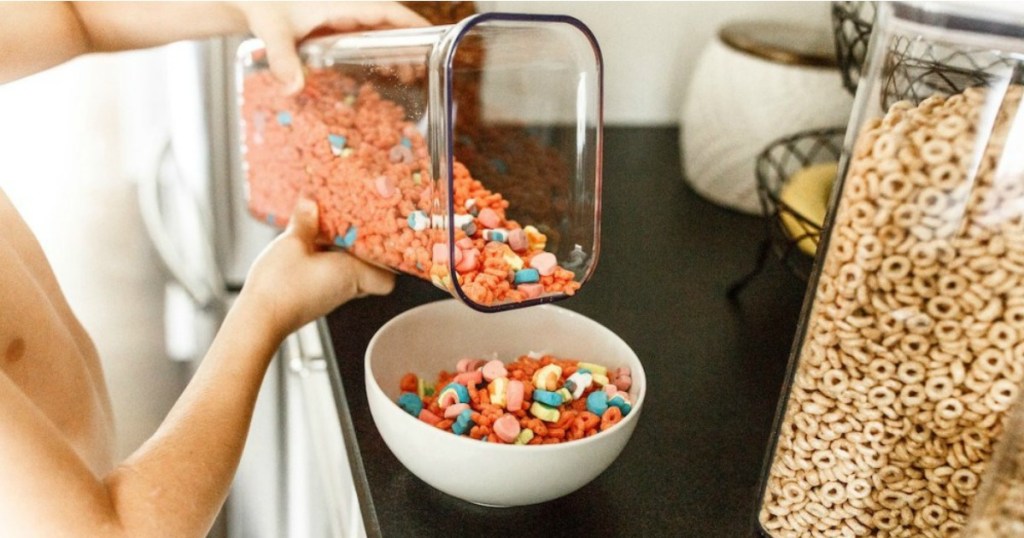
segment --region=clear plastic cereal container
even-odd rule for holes
[[[982,482],[965,535],[974,538],[1014,538],[1024,536],[1024,407],[1017,403],[1005,426],[1005,432],[996,449],[995,454]]]
[[[306,70],[306,86],[299,94],[287,97],[269,71],[262,42],[253,39],[241,45],[237,59],[243,167],[251,213],[273,226],[283,227],[300,192],[317,199],[323,240],[376,264],[432,281],[478,311],[493,311],[554,301],[575,294],[595,269],[599,248],[602,138],[602,63],[597,41],[583,23],[570,17],[489,13],[471,16],[454,25],[331,36],[310,41],[299,48]]]
[[[764,471],[757,516],[760,531],[772,537],[839,536],[960,536],[1008,413],[1024,382],[1024,110],[1020,109],[1024,71],[1024,18],[1015,4],[907,3],[881,3],[858,88],[830,207],[796,338]]]

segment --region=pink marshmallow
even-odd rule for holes
[[[501,218],[495,211],[489,208],[484,208],[479,213],[477,217],[481,225],[487,228],[498,228],[501,223]]]
[[[543,252],[530,259],[530,266],[535,269],[543,276],[548,276],[553,273],[557,265],[557,259],[554,254],[547,252]]]
[[[387,175],[379,175],[375,181],[375,186],[379,195],[384,198],[389,198],[396,192],[395,181]]]
[[[464,237],[456,241],[456,246],[461,249],[465,250],[467,249],[474,248],[474,241],[469,237]]]
[[[454,381],[467,386],[468,387],[477,385],[481,383],[483,379],[483,374],[481,370],[475,369],[474,370],[460,373],[454,377]]]
[[[527,299],[531,299],[539,297],[543,292],[543,285],[538,283],[519,284],[516,289],[522,293]]]
[[[432,262],[439,264],[446,264],[448,261],[448,249],[446,244],[442,243],[435,243],[432,247]]]
[[[513,443],[521,431],[521,427],[515,416],[509,414],[505,414],[495,420],[492,426],[494,433],[503,441],[507,443]]]
[[[512,412],[522,409],[525,393],[525,387],[521,380],[510,380],[506,389],[506,409],[511,412]]]
[[[510,231],[508,237],[508,243],[511,249],[516,252],[525,252],[528,248],[528,241],[525,232],[521,229],[517,228]]]
[[[445,407],[444,416],[447,419],[453,419],[457,417],[463,411],[470,408],[469,404],[463,403],[459,403],[448,406],[446,409]]]
[[[478,259],[480,252],[475,248],[462,251],[462,258],[456,265],[456,270],[461,273],[465,273],[476,269],[478,265]]]
[[[603,389],[606,394],[610,397],[619,391],[615,385],[609,383],[609,384],[604,385]]]
[[[456,371],[460,373],[469,372],[476,370],[481,367],[486,362],[481,359],[469,358],[463,358],[458,361],[456,367]]]
[[[506,377],[508,373],[502,361],[496,359],[488,362],[482,367],[483,378],[489,382],[501,377]]]

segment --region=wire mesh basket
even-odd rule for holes
[[[1017,63],[1006,56],[987,49],[968,49],[923,41],[905,36],[897,36],[889,44],[888,63],[885,68],[886,75],[882,89],[882,101],[885,109],[898,101],[905,100],[918,104],[927,97],[938,95],[948,96],[960,93],[970,87],[987,86],[994,80],[1010,80],[1016,83],[1021,83],[1021,73],[1016,72]]]
[[[783,191],[787,183],[799,172],[813,165],[838,162],[841,154],[845,127],[836,127],[800,132],[778,140],[763,150],[756,160],[756,173],[759,195],[768,228],[768,237],[775,253],[795,275],[804,280],[808,279],[813,261],[807,248],[800,248],[801,243],[811,244],[810,253],[816,248],[822,231],[821,222],[798,209],[785,199]],[[815,188],[830,190],[829,185],[821,185]]]
[[[799,132],[777,140],[763,150],[756,159],[757,190],[767,230],[753,269],[730,286],[727,295],[733,301],[738,299],[739,294],[764,267],[770,254],[774,252],[793,275],[807,282],[814,262],[812,254],[816,250],[822,231],[822,220],[814,219],[786,201],[784,190],[797,173],[819,164],[837,163],[842,153],[845,127],[832,127]],[[815,186],[823,196],[820,202],[826,210],[832,183]]]
[[[851,94],[855,93],[866,54],[868,44],[876,13],[876,6],[874,2],[858,1],[840,1],[832,3],[832,22],[835,42],[837,62],[840,68],[844,86]]]

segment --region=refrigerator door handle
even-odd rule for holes
[[[172,143],[168,138],[161,149],[152,173],[144,176],[138,182],[138,203],[145,229],[164,266],[197,305],[204,310],[223,308],[226,303],[226,295],[216,260],[211,232],[208,225],[209,219],[204,219],[200,201],[194,193],[188,192],[184,182],[166,176],[179,173]],[[179,228],[187,231],[190,226],[195,233],[188,240],[198,241],[204,269],[188,263],[174,240],[175,236],[168,227],[163,208],[166,202],[163,194],[165,189],[176,189],[180,212],[176,217],[182,220]]]

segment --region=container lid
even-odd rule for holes
[[[793,65],[820,67],[837,67],[833,36],[827,29],[783,21],[742,21],[729,24],[720,29],[719,34],[721,41],[731,48],[772,62]]]
[[[952,1],[948,2],[893,2],[893,12],[898,18],[932,26],[975,33],[1001,36],[1024,39],[1024,2],[997,2],[989,1],[979,2]]]

